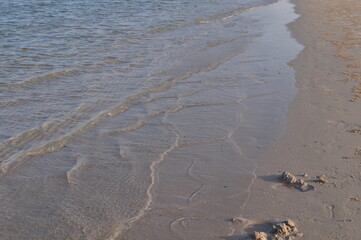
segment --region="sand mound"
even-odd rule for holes
[[[303,180],[304,179],[299,179],[297,178],[292,174],[288,172],[283,172],[281,176],[282,181],[287,184],[299,190],[304,191],[308,191],[314,188],[310,185]]]
[[[290,220],[288,220],[274,225],[272,231],[268,234],[264,232],[253,232],[251,235],[251,239],[254,240],[296,240],[300,239],[303,235],[302,233],[299,233],[297,228],[294,222]]]

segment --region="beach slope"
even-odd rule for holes
[[[302,239],[360,239],[361,207],[361,105],[360,97],[361,67],[361,37],[360,33],[361,19],[361,2],[356,0],[331,0],[327,1],[307,0],[294,0],[297,12],[301,15],[299,19],[289,25],[294,37],[305,47],[296,60],[289,63],[295,70],[299,92],[289,108],[287,130],[272,152],[264,155],[257,171],[258,177],[253,186],[252,195],[244,215],[249,221],[247,227],[259,226],[258,230],[266,229],[267,223],[292,219],[303,234]],[[307,192],[296,188],[294,184],[283,183],[280,177],[283,171],[291,172],[296,178],[304,180],[310,187]]]

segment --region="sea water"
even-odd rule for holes
[[[295,57],[300,48],[291,38],[284,25],[295,18],[290,4],[285,1],[275,4],[273,0],[197,0],[155,1],[143,0],[127,1],[54,1],[48,0],[26,1],[15,0],[0,2],[0,235],[0,239],[183,239],[205,239],[196,229],[199,223],[217,230],[228,211],[215,203],[236,199],[241,210],[247,198],[249,184],[254,179],[257,155],[271,147],[284,126],[287,104],[295,93],[292,69],[286,64]],[[181,223],[188,217],[195,226],[187,230],[176,228],[193,225]],[[159,211],[165,211],[167,218],[161,218]]]

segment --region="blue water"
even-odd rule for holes
[[[225,26],[227,18],[240,15],[244,9],[271,2],[263,0],[240,1],[228,0],[226,1],[57,1],[2,1],[0,7],[0,55],[1,63],[0,70],[1,116],[3,120],[0,129],[0,140],[7,140],[23,132],[37,127],[56,118],[62,119],[71,114],[80,106],[92,104],[84,121],[119,103],[120,99],[152,87],[195,70],[199,66],[194,66],[166,76],[160,76],[155,80],[150,77],[173,68],[177,62],[191,51],[197,51],[211,41],[237,38],[245,26],[239,26],[232,34]],[[209,64],[216,63],[219,59]]]
[[[153,41],[160,35],[164,35],[161,30],[176,30],[183,27],[194,27],[193,32],[198,29],[195,25],[204,21],[216,21],[233,14],[242,9],[260,5],[266,1],[242,1],[229,0],[225,1],[100,1],[2,1],[0,10],[1,58],[2,62],[1,73],[2,84],[10,84],[21,83],[36,76],[42,76],[48,73],[57,72],[75,68],[80,71],[94,64],[104,64],[108,56],[120,60],[126,59],[125,53],[134,52],[129,50],[139,44],[148,44],[143,47],[152,49],[152,52],[162,50],[162,46],[177,40],[180,36],[175,32],[173,36],[162,37],[163,42],[155,45]],[[126,44],[128,52],[123,51]]]

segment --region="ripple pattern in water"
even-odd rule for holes
[[[283,103],[269,108],[266,114],[270,121],[285,111],[285,103],[292,93],[277,94],[291,87],[283,84],[293,77],[288,68],[280,69],[290,57],[284,56],[277,60],[266,58],[270,53],[252,52],[249,47],[255,40],[264,34],[262,19],[249,13],[274,1],[269,0],[159,1],[140,0],[132,1],[9,1],[0,3],[0,177],[1,201],[0,238],[5,239],[117,239],[155,206],[180,206],[185,202],[192,205],[220,200],[218,185],[239,179],[246,186],[254,171],[253,148],[241,149],[239,142],[249,142],[258,146],[267,145],[261,133],[273,127],[255,120],[268,105],[264,102]],[[183,171],[192,180],[182,184],[180,194],[159,200],[171,181],[157,182],[170,176],[175,182],[179,173],[160,171],[164,168],[168,170],[175,168]],[[202,156],[209,159],[209,173],[215,177],[201,176],[198,163],[191,158],[202,158],[197,150],[205,151]],[[233,168],[232,174],[223,183],[217,180],[219,164],[216,160],[225,156],[224,169]],[[251,100],[260,110],[254,111],[245,103]],[[231,188],[228,197],[236,196],[239,188]],[[183,199],[182,191],[191,193]],[[221,151],[212,152],[221,145]],[[244,175],[237,177],[236,170]],[[240,157],[241,162],[232,162]],[[264,64],[270,68],[264,71]],[[245,139],[243,133],[250,133]],[[201,166],[208,165],[201,160]]]

